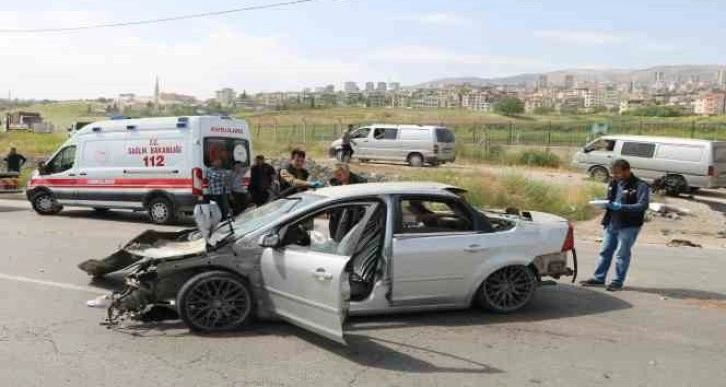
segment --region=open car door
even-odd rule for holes
[[[280,246],[265,248],[261,258],[261,270],[264,287],[269,296],[271,310],[282,318],[302,328],[343,344],[343,323],[346,317],[349,294],[348,276],[346,268],[365,226],[373,212],[374,205],[357,203],[352,205],[340,205],[324,210],[292,224],[283,231],[284,236]]]

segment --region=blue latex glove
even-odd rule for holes
[[[619,202],[610,202],[609,204],[608,202],[607,208],[614,211],[618,211],[622,209],[622,204]]]
[[[309,187],[314,189],[316,188],[320,188],[324,186],[324,183],[321,181],[313,181],[309,183]]]

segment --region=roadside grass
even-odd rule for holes
[[[484,173],[467,172],[463,173],[454,173],[450,171],[428,171],[413,173],[403,177],[407,180],[422,181],[435,181],[454,185],[468,190],[467,197],[471,204],[478,208],[501,209],[513,207],[523,210],[540,211],[555,214],[573,221],[587,220],[596,215],[597,210],[587,203],[594,198],[603,197],[605,190],[605,185],[589,182],[583,185],[561,185],[528,179],[521,174],[513,173],[499,175]]]
[[[66,139],[65,134],[39,134],[28,132],[21,132],[13,131],[0,133],[0,151],[6,153],[12,147],[16,147],[18,152],[26,156],[47,156],[58,148]]]

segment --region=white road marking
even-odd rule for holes
[[[86,286],[82,286],[57,282],[30,278],[21,276],[17,276],[0,273],[0,279],[19,282],[30,283],[45,286],[58,288],[62,289],[79,291],[101,295],[109,293],[99,289],[95,288]]]

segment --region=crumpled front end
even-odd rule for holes
[[[198,231],[193,229],[189,229],[176,232],[161,232],[153,230],[148,230],[137,236],[116,252],[102,259],[91,259],[78,264],[79,268],[95,278],[102,277],[110,273],[125,269],[146,257],[158,259],[179,256],[191,256],[204,253],[206,246]]]

